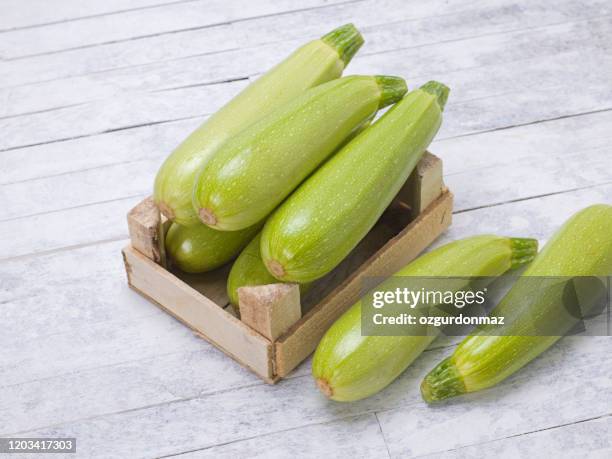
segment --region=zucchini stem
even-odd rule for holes
[[[358,29],[353,24],[349,23],[339,27],[333,30],[322,37],[321,40],[331,47],[336,51],[346,67],[354,56],[364,43],[364,39]]]
[[[419,89],[428,93],[436,97],[439,106],[441,111],[443,111],[447,101],[450,92],[450,88],[442,83],[432,80],[422,85]]]
[[[465,385],[460,374],[454,364],[449,357],[444,360],[427,375],[422,382],[420,388],[423,399],[428,403],[432,403],[440,401],[463,394],[467,392]]]
[[[379,109],[395,103],[402,99],[407,91],[407,86],[405,81],[403,78],[392,76],[380,76],[381,75],[374,77],[381,91],[380,103],[379,104]]]

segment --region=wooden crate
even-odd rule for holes
[[[284,377],[313,352],[322,336],[332,323],[359,298],[363,280],[368,277],[391,275],[416,257],[451,224],[453,195],[443,185],[441,160],[427,152],[394,201],[366,237],[336,269],[316,283],[301,301],[297,284],[280,284],[239,288],[240,319],[229,303],[225,288],[230,265],[208,273],[197,275],[182,273],[167,265],[163,241],[167,225],[150,197],[128,212],[128,222],[131,244],[122,249],[129,286],[184,323],[205,339],[268,382],[273,383]]]

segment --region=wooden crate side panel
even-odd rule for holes
[[[432,204],[397,236],[388,242],[367,264],[363,266],[297,323],[275,344],[276,372],[281,377],[286,376],[313,351],[324,333],[341,314],[360,298],[362,280],[366,277],[389,276],[414,259],[427,247],[450,225],[452,216],[452,194],[446,190]]]
[[[129,285],[160,306],[239,362],[244,365],[269,382],[273,382],[273,350],[271,342],[251,329],[233,316],[163,268],[153,262],[130,246],[123,249]]]

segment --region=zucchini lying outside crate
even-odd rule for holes
[[[316,282],[301,301],[297,284],[274,284],[240,288],[239,293],[241,314],[239,319],[230,304],[225,290],[230,264],[206,274],[186,274],[167,266],[163,241],[167,225],[151,198],[146,199],[128,213],[128,222],[131,244],[122,249],[129,286],[190,327],[198,334],[269,383],[274,383],[286,376],[314,351],[322,336],[338,317],[360,297],[363,278],[389,276],[415,258],[451,224],[453,195],[445,188],[442,178],[442,161],[427,152],[392,203],[369,233],[341,264],[330,273]]]

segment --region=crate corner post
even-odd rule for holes
[[[284,333],[301,318],[300,290],[298,284],[284,284],[279,283],[259,286],[247,286],[238,288],[239,306],[241,321],[268,339],[273,342]]]

